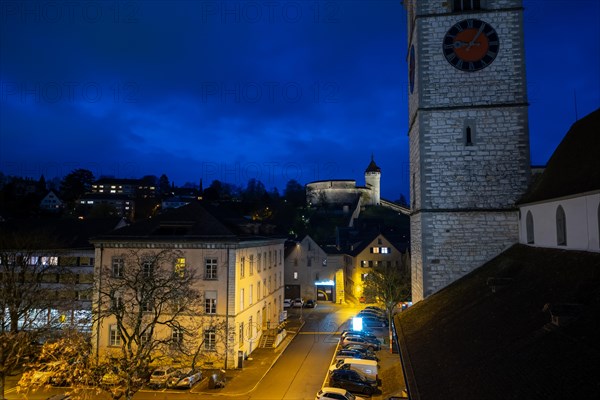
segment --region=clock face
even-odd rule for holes
[[[412,94],[414,90],[415,78],[415,53],[414,46],[411,46],[409,60],[409,81],[410,93]]]
[[[497,56],[499,49],[499,38],[494,28],[487,22],[475,19],[466,19],[457,23],[450,28],[444,37],[443,46],[443,52],[446,59],[449,63],[459,70],[471,72],[480,70],[491,64]]]

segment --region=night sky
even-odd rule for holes
[[[373,154],[382,171],[382,197],[392,200],[408,195],[407,80],[406,13],[399,0],[277,1],[4,1],[0,5],[0,173],[10,175],[53,178],[83,167],[92,171],[97,178],[104,175],[126,178],[165,174],[177,185],[203,180],[205,188],[215,179],[244,187],[251,177],[262,181],[268,189],[277,187],[281,193],[290,178],[303,183],[325,179],[356,179],[359,185],[364,185],[364,172]],[[525,37],[532,165],[544,165],[572,123],[600,106],[600,2],[596,0],[524,0]]]

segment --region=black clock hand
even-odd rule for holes
[[[482,33],[485,26],[485,23],[481,23],[483,24],[481,25],[478,32],[477,33],[470,42],[467,48],[467,50],[474,45],[475,45],[475,42],[481,34]],[[478,45],[480,44],[478,43],[477,43]]]

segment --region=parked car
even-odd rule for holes
[[[63,363],[58,361],[56,362],[52,362],[45,364],[40,368],[34,372],[31,378],[31,384],[34,385],[57,384],[56,376],[58,372],[63,365]]]
[[[376,306],[367,306],[363,309],[368,310],[370,309],[378,311],[382,313],[386,313],[386,310],[380,307]]]
[[[359,312],[359,315],[370,315],[375,316],[381,318],[387,318],[387,314],[376,310],[370,309],[364,309]]]
[[[173,366],[167,366],[165,367],[161,367],[154,370],[151,375],[149,382],[149,386],[156,387],[164,387],[170,379],[176,370]]]
[[[334,387],[342,388],[352,392],[362,393],[366,395],[370,395],[374,393],[377,387],[377,382],[370,381],[363,375],[357,371],[350,369],[338,369],[331,372],[329,384]]]
[[[377,337],[372,332],[368,331],[360,331],[348,330],[344,330],[341,335],[342,338],[348,336],[358,336],[368,338],[375,340],[377,340]]]
[[[379,358],[374,355],[374,353],[367,352],[363,352],[355,349],[341,349],[336,353],[335,358],[336,363],[339,359],[354,358],[358,358],[362,359],[379,361]]]
[[[304,307],[307,308],[312,308],[316,307],[317,303],[316,301],[312,299],[308,299],[304,304]]]
[[[362,324],[366,327],[372,329],[384,328],[388,326],[388,322],[387,319],[383,319],[371,316],[358,315],[362,318]]]
[[[363,397],[356,396],[345,389],[340,388],[328,387],[323,387],[316,395],[315,400],[365,400]]]
[[[168,387],[177,388],[189,388],[191,389],[193,385],[202,380],[202,371],[195,371],[190,368],[180,368],[173,373],[167,384]]]
[[[365,345],[361,344],[352,344],[354,345],[349,345],[341,349],[344,350],[351,350],[359,352],[365,355],[372,356],[376,356],[375,352],[372,350],[367,348]]]
[[[297,308],[302,308],[304,303],[303,299],[299,298],[295,298],[292,303],[292,307]]]
[[[292,305],[292,300],[290,299],[284,299],[283,306],[285,308],[290,308]]]
[[[343,348],[349,345],[354,345],[356,344],[361,345],[371,350],[380,350],[380,342],[377,340],[369,339],[364,337],[354,336],[347,336],[340,339],[340,344]]]

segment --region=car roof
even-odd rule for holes
[[[346,394],[347,390],[342,388],[328,387],[323,387],[321,390],[324,392],[334,393],[341,394]]]

